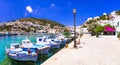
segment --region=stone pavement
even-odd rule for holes
[[[93,37],[89,35],[85,35],[87,34],[83,35],[84,36],[80,39],[81,43],[81,44],[77,46],[79,47],[75,49],[74,47],[73,49],[73,41],[70,45],[69,43],[69,47],[68,48],[64,48],[50,58],[40,65],[120,65],[120,41],[115,37],[101,37],[99,38]]]

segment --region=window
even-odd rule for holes
[[[31,41],[27,41],[25,42],[29,44],[30,42]]]
[[[119,27],[119,22],[117,22],[117,26]]]
[[[39,39],[39,41],[42,41],[42,39]]]

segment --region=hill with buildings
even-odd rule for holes
[[[51,29],[54,30],[52,29],[56,30],[54,29],[60,29],[64,28],[64,25],[54,21],[46,19],[34,18],[21,18],[23,19],[15,20],[14,20],[10,22],[4,22],[0,23],[0,31],[3,32],[3,31],[6,32],[4,31],[11,32],[15,33],[13,32],[18,33],[24,32],[22,33],[29,32],[39,32],[40,30],[44,31],[48,31],[47,32],[51,30]]]
[[[18,21],[23,22],[29,22],[36,23],[40,25],[46,25],[50,24],[50,27],[59,26],[64,27],[64,25],[54,21],[46,19],[40,18],[23,18]]]
[[[104,14],[100,16],[96,16],[92,18],[93,17],[88,18],[82,26],[83,28],[87,28],[87,30],[91,33],[98,31],[100,32],[104,32],[110,34],[116,34],[117,35],[120,31],[120,10],[116,11],[114,11],[109,14],[103,13]],[[100,28],[102,28],[103,26],[104,29],[100,30]],[[109,29],[105,29],[107,28],[109,27]],[[107,26],[107,27],[106,28],[106,26]],[[97,29],[96,30],[96,28],[97,28]]]

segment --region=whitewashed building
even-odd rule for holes
[[[120,33],[120,15],[116,15],[116,12],[114,11],[112,12],[111,12],[109,16],[110,20],[102,20],[98,21],[98,25],[99,24],[103,26],[107,24],[109,24],[115,27],[116,29],[116,35],[117,35],[119,31]]]

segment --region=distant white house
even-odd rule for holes
[[[81,33],[89,33],[87,29],[88,28],[81,28]]]
[[[81,26],[76,26],[76,32],[80,34],[84,33],[88,33],[88,32],[87,28],[81,28]],[[74,26],[70,26],[66,28],[70,28],[68,29],[72,32],[70,33],[74,33]]]
[[[120,33],[120,16],[115,14],[113,14],[111,15],[115,18],[111,21],[113,21],[113,26],[115,26],[116,30],[116,35],[117,35],[119,31]]]
[[[49,29],[48,33],[56,33],[56,30],[54,29]]]

